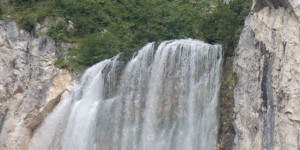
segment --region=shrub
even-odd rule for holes
[[[3,12],[3,8],[1,7],[3,7],[1,3],[0,4],[0,19],[2,19]]]
[[[226,83],[229,88],[230,91],[231,89],[231,92],[234,88],[238,81],[238,77],[236,73],[234,72],[230,74],[226,79]]]
[[[113,57],[115,55],[121,51],[119,49],[120,45],[119,40],[113,34],[109,32],[104,32],[106,33],[96,33],[90,34],[84,37],[80,42],[79,46],[70,50],[70,54],[75,57],[74,58],[71,62],[84,66],[90,66],[102,60]]]
[[[200,26],[202,33],[202,35],[207,43],[217,43],[222,44],[223,48],[225,52],[223,53],[226,55],[233,55],[233,51],[237,44],[238,39],[241,32],[244,24],[244,20],[250,10],[250,5],[251,1],[247,0],[233,0],[226,4],[222,3],[224,2],[219,2],[216,8],[211,13],[204,17],[203,21],[202,21]]]
[[[54,38],[55,40],[59,40],[66,41],[69,35],[69,31],[68,33],[67,28],[68,25],[66,21],[62,18],[58,18],[54,21],[53,21],[49,29],[48,34],[49,36]]]
[[[17,22],[20,28],[24,29],[30,32],[31,31],[34,29],[35,25],[35,23],[36,23],[34,18],[30,16],[22,16],[24,17],[20,17],[22,18]]]

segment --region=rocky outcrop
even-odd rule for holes
[[[71,45],[56,42],[49,38],[45,37],[37,37],[33,36],[34,33],[28,33],[22,30],[19,30],[14,22],[8,22],[0,21],[0,105],[0,150],[20,150],[27,149],[27,145],[35,128],[42,122],[47,113],[51,111],[59,101],[61,96],[70,88],[72,81],[72,77],[68,71],[59,69],[53,65],[58,56],[61,56]]]
[[[291,9],[298,19],[299,21],[300,13],[300,1],[298,0],[253,0],[252,11],[254,12],[258,12],[262,9],[266,7],[273,8],[273,9],[277,9],[281,7],[282,9],[282,7],[286,9]]]
[[[260,10],[265,7],[272,7],[277,8],[282,7],[287,8],[291,6],[290,3],[290,2],[294,0],[254,0],[253,3],[252,10],[256,12]]]
[[[300,4],[300,0],[258,0],[254,1],[253,12],[247,17],[244,30],[241,35],[237,52],[234,63],[234,69],[239,79],[235,89],[234,97],[235,101],[234,118],[234,124],[236,136],[234,142],[234,149],[239,150],[247,150],[251,149],[260,150],[280,150],[285,149],[292,150],[296,150],[300,148],[300,42],[299,17],[298,13]]]

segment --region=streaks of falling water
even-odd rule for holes
[[[61,138],[56,147],[48,147],[44,149],[81,150],[200,150],[211,150],[215,148],[218,128],[218,118],[217,114],[218,96],[220,82],[222,57],[220,45],[209,45],[197,40],[186,39],[188,40],[176,40],[163,42],[156,50],[153,42],[148,44],[143,48],[137,54],[126,66],[119,60],[119,55],[110,60],[103,61],[88,69],[83,76],[81,84],[74,92],[72,99],[72,103],[69,104],[70,110],[65,128],[61,136],[50,135],[46,139],[44,134],[48,134],[45,129],[57,130],[53,128],[44,128],[52,124],[44,122],[39,129],[38,128],[30,145],[34,149],[35,143],[53,143],[53,139]],[[47,117],[55,116],[55,110]]]

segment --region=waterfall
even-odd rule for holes
[[[222,55],[221,47],[218,45],[210,45],[198,40],[186,39],[188,40],[178,40],[166,41],[162,43],[156,48],[155,43],[150,43],[143,47],[126,65],[119,59],[123,56],[118,55],[111,59],[105,60],[89,68],[82,77],[81,83],[76,86],[73,91],[73,95],[66,100],[62,100],[36,131],[29,145],[29,150],[39,150],[43,149],[56,150],[211,150],[215,149],[217,139],[218,127],[218,116],[217,112],[218,100],[218,94],[220,86]]]

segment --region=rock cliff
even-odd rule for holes
[[[58,103],[61,97],[67,94],[73,80],[71,75],[68,71],[57,68],[53,65],[58,56],[61,56],[71,45],[56,42],[49,38],[45,37],[36,37],[29,33],[22,30],[19,30],[14,22],[8,22],[0,21],[0,105],[0,150],[22,150],[27,149],[27,145],[34,130],[43,120],[46,114],[51,111],[54,106]],[[43,30],[41,26],[41,31]]]
[[[234,112],[234,126],[235,130],[234,149],[239,150],[247,150],[251,149],[260,150],[281,150],[285,149],[292,150],[296,150],[300,149],[300,38],[299,22],[300,0],[255,0],[253,3],[252,11],[246,20],[244,29],[241,35],[234,62],[234,69],[239,79],[234,92],[235,105]]]
[[[292,150],[296,150],[300,149],[300,30],[299,26],[300,22],[300,0],[253,0],[252,11],[246,19],[244,29],[241,35],[234,60],[234,70],[238,77],[238,82],[234,91],[234,97],[235,105],[234,110],[233,123],[235,134],[233,149],[240,150],[247,150],[251,149],[258,150],[280,150],[285,149]],[[57,57],[61,57],[64,53],[71,45],[56,42],[49,38],[45,37],[37,37],[32,33],[28,33],[22,30],[19,30],[14,22],[6,22],[0,21],[0,134],[0,150],[27,150],[28,144],[35,129],[44,119],[48,112],[52,110],[61,99],[61,97],[67,96],[73,81],[72,75],[66,70],[56,68],[53,64]],[[41,31],[45,30],[40,26]]]

